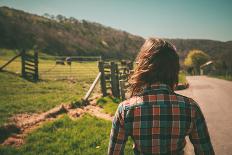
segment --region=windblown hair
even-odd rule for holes
[[[154,38],[150,38],[145,41],[145,42],[141,48],[136,59],[136,63],[137,65],[133,74],[130,76],[129,80],[130,88],[129,86],[129,91],[131,94],[131,96],[139,95],[143,90],[146,87],[152,84],[160,83],[161,84],[165,84],[169,85],[171,89],[174,89],[175,85],[178,84],[179,62],[179,57],[176,51],[176,48],[170,43],[161,39]]]

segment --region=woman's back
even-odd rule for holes
[[[151,38],[151,39],[146,40],[140,51],[136,60],[137,65],[134,72],[129,80],[130,86],[131,98],[121,103],[118,107],[112,125],[108,154],[123,154],[125,144],[129,136],[134,140],[134,150],[135,154],[184,154],[183,150],[185,146],[185,137],[188,135],[193,144],[195,153],[204,155],[206,154],[213,155],[214,151],[211,142],[204,117],[197,103],[191,99],[174,93],[174,87],[178,84],[179,60],[175,47],[169,43],[160,39]]]

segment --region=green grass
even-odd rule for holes
[[[103,97],[98,99],[97,102],[97,104],[101,107],[102,107],[104,112],[110,114],[110,115],[114,115],[116,110],[117,110],[118,105],[121,100],[119,99],[108,96],[107,97]]]
[[[0,72],[0,79],[1,83],[0,88],[0,126],[8,122],[8,118],[16,114],[23,113],[30,113],[46,111],[62,103],[68,103],[79,100],[87,90],[98,72],[96,62],[90,62],[84,63],[74,62],[71,69],[67,66],[57,65],[56,67],[54,60],[50,60],[40,59],[39,64],[40,77],[46,80],[35,83],[29,82],[21,78],[20,76],[5,72]],[[53,122],[46,123],[43,126],[29,134],[26,139],[26,143],[19,148],[0,146],[0,154],[79,154],[100,154],[98,155],[106,154],[109,141],[111,122],[86,115],[73,121],[65,115],[63,117]],[[104,112],[114,115],[120,101],[117,99],[109,97],[105,97],[98,100],[98,105],[104,108]],[[18,59],[5,68],[7,70],[20,75],[20,59]],[[0,62],[0,66],[6,62],[10,58],[14,56],[15,52],[10,53],[6,52],[1,54]],[[132,142],[130,139],[127,145],[125,154],[133,154],[131,148]],[[179,76],[181,82],[186,80],[185,75],[181,73]],[[72,80],[55,80],[60,78],[67,78]]]
[[[8,122],[8,118],[16,114],[21,113],[27,113],[42,112],[50,109],[57,105],[59,105],[64,102],[69,102],[80,100],[85,94],[90,85],[94,80],[98,72],[97,62],[73,62],[71,67],[67,65],[55,65],[55,58],[53,60],[44,53],[40,53],[39,55],[46,58],[46,57],[51,59],[39,59],[39,77],[41,81],[34,83],[24,80],[20,77],[21,69],[21,60],[19,57],[3,69],[8,72],[0,72],[0,79],[1,83],[0,88],[0,126]],[[20,51],[16,51],[4,49],[0,49],[0,67],[4,64],[17,54]]]
[[[68,64],[62,65],[56,65],[56,58],[55,56],[51,56],[41,52],[39,52],[39,78],[43,80],[57,80],[64,79],[81,80],[85,80],[87,79],[92,81],[97,76],[98,72],[97,61],[87,62],[73,61],[71,66],[67,65]],[[20,52],[16,50],[0,49],[0,66],[1,66],[8,62],[8,61],[19,53]],[[21,73],[21,58],[19,57],[12,62],[3,69],[20,75]],[[33,51],[31,50],[27,52],[29,53],[33,53]]]
[[[180,72],[179,75],[179,83],[187,83],[186,74],[184,72]]]
[[[18,76],[8,73],[4,72],[0,72],[0,79],[1,83],[0,88],[0,126],[9,121],[7,119],[15,114],[22,113],[28,113],[40,112],[48,110],[62,103],[69,103],[72,101],[79,100],[83,97],[89,86],[91,82],[82,81],[78,81],[75,83],[64,81],[42,81],[35,83],[30,82],[25,80]]]
[[[1,59],[8,59],[13,57],[18,54],[19,54],[19,51],[17,50],[3,49],[1,47],[0,51],[0,55]]]
[[[64,154],[93,155],[100,155],[107,154],[107,150],[109,142],[109,138],[111,126],[111,122],[87,115],[84,116],[73,121],[66,115],[61,118],[53,122],[48,123],[44,125],[40,128],[29,134],[26,139],[26,143],[19,148],[9,147],[0,147],[0,154],[15,154],[19,155],[21,154],[25,155],[30,154],[41,154],[46,155],[57,154],[55,155]],[[128,155],[133,154],[132,147],[132,140],[130,139],[127,143],[125,150],[125,154]]]
[[[88,79],[93,80],[97,76],[98,72],[97,62],[72,62],[71,68],[69,65],[56,65],[56,64],[55,60],[48,60],[40,59],[39,62],[39,78],[43,80],[56,80],[65,79],[84,80]],[[21,73],[21,62],[20,58],[18,58],[3,69],[20,75]],[[0,58],[0,66],[1,66],[10,60],[10,58],[2,57],[4,58]]]
[[[231,81],[232,81],[232,75],[211,75],[209,76],[213,77],[226,80]]]

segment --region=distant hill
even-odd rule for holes
[[[118,59],[124,58],[122,59],[134,58],[139,50],[144,41],[142,37],[130,34],[124,31],[118,30],[96,23],[83,20],[78,20],[72,17],[68,18],[61,15],[54,16],[46,14],[46,17],[32,14],[6,7],[0,7],[0,48],[17,49],[31,49],[34,45],[38,46],[40,50],[51,55],[101,55],[105,58]],[[165,39],[176,45],[182,61],[185,56],[186,56],[188,51],[192,49],[199,49],[204,51],[210,55],[214,59],[220,61],[225,61],[232,69],[232,41],[224,42],[211,40],[191,39]]]
[[[205,52],[210,55],[213,59],[218,61],[221,60],[226,62],[232,66],[232,41],[223,42],[219,41],[212,40],[194,39],[165,39],[173,43],[177,48],[179,52],[181,59],[183,59],[187,55],[189,50],[195,49],[199,49]]]
[[[22,48],[31,49],[35,44],[44,52],[53,55],[101,55],[106,58],[131,58],[131,54],[134,56],[142,44],[144,40],[142,37],[136,36],[120,30],[116,30],[112,28],[104,26],[100,24],[86,21],[84,20],[80,21],[73,18],[66,18],[62,15],[58,15],[56,19],[51,19],[40,16],[27,13],[18,10],[12,9],[5,7],[0,7],[0,48],[20,49]]]

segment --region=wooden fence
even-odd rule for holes
[[[108,94],[108,90],[110,90],[113,96],[118,98],[122,98],[123,100],[126,98],[126,94],[125,96],[127,85],[128,77],[130,73],[133,68],[133,63],[131,62],[124,63],[124,62],[119,63],[113,62],[109,62],[99,61],[98,65],[99,71],[101,74],[100,82],[101,84],[101,89],[103,96],[106,96]]]
[[[28,80],[34,81],[34,82],[38,81],[39,77],[38,70],[38,51],[36,50],[34,50],[34,55],[32,55],[28,53],[27,54],[25,50],[24,49],[21,53],[21,60],[22,66],[21,71],[22,77]]]
[[[39,77],[38,70],[38,52],[35,48],[34,53],[35,54],[30,54],[24,50],[23,50],[18,54],[5,63],[4,65],[0,67],[0,71],[4,71],[2,70],[14,61],[19,57],[21,57],[21,73],[22,77],[26,79],[34,82],[38,81]]]

